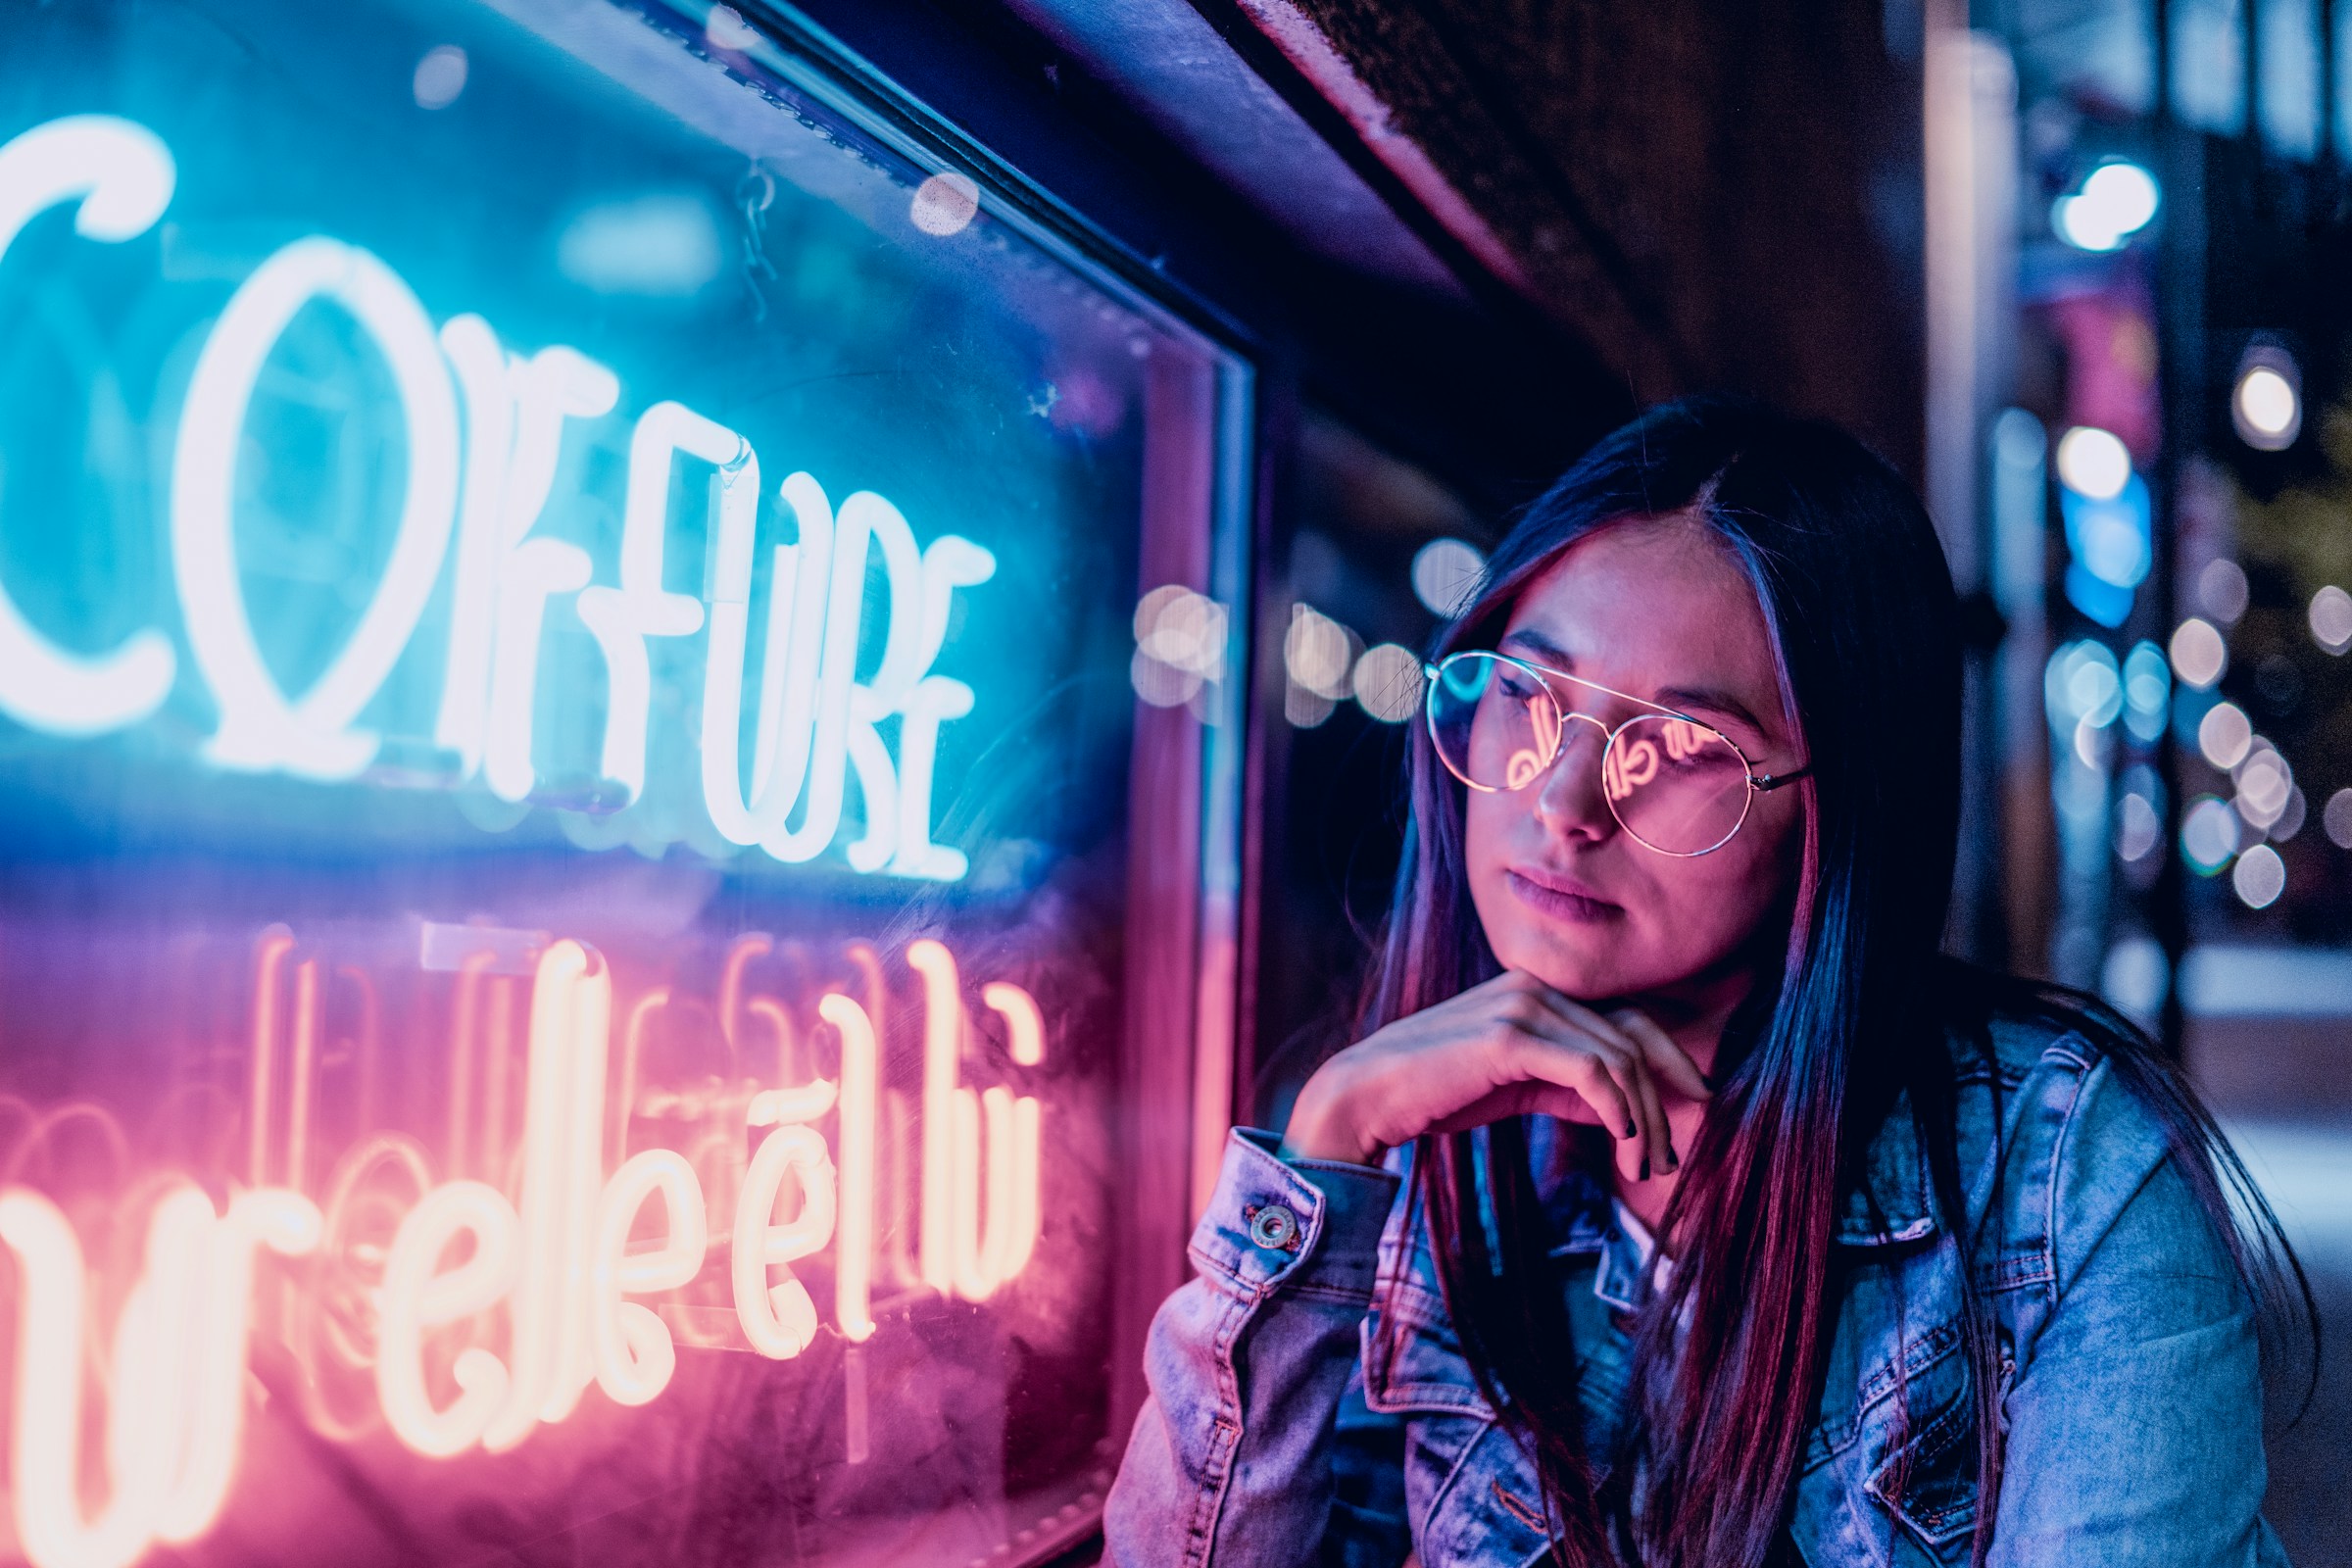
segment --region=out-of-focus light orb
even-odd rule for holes
[[[2227,643],[2215,626],[2201,618],[2192,617],[2178,627],[2169,645],[2173,669],[2183,684],[2199,690],[2211,688],[2227,669]]]
[[[2294,838],[2306,821],[2308,807],[2307,799],[2299,786],[2290,790],[2285,808],[2279,816],[2266,831],[2272,843],[2284,843]]]
[[[2312,633],[2322,648],[2332,655],[2342,655],[2352,644],[2352,595],[2335,585],[2327,585],[2316,591],[2308,610],[2308,620]]]
[[[2237,383],[2233,403],[2233,411],[2251,444],[2266,450],[2279,450],[2291,443],[2300,426],[2300,399],[2294,387],[2276,369],[2264,365],[2251,368]]]
[[[2265,844],[2253,846],[2240,857],[2231,874],[2231,884],[2240,901],[2250,908],[2261,909],[2276,902],[2284,890],[2285,868],[2282,859],[2276,850]]]
[[[2180,838],[2182,856],[2187,864],[2200,875],[2210,876],[2222,868],[2236,852],[2240,841],[2238,819],[2227,803],[2209,795],[2194,799],[2183,817]]]
[[[2253,737],[2250,721],[2244,711],[2231,703],[2222,702],[2206,712],[2198,727],[2199,750],[2212,765],[2225,771],[2234,768],[2251,748]]]
[[[1161,662],[1211,679],[1222,678],[1227,636],[1227,614],[1225,607],[1191,589],[1178,586],[1153,589],[1139,606],[1136,621],[1139,648]]]
[[[2092,252],[2111,252],[2153,220],[2161,200],[2158,185],[2147,170],[2123,159],[2104,162],[2087,176],[2079,192],[2058,198],[2052,209],[2052,225],[2064,241],[2080,249]]]
[[[1133,620],[1138,647],[1131,662],[1131,683],[1140,698],[1153,707],[1173,708],[1194,698],[1207,683],[1224,677],[1229,615],[1226,607],[1180,583],[1155,587],[1141,598]]]
[[[2118,497],[2132,476],[2132,461],[2128,450],[2116,434],[2094,426],[2077,426],[2068,430],[2059,441],[2055,460],[2060,479],[2067,487],[2091,500],[2104,501]]]
[[[2120,799],[2115,835],[2117,857],[2128,862],[2137,862],[2155,850],[2162,837],[2162,823],[2153,804],[2145,795],[2129,792]]]
[[[2045,667],[2044,692],[2046,712],[2055,731],[2064,732],[2083,723],[2096,730],[2112,723],[2123,708],[2123,678],[2113,652],[2096,640],[2087,638],[2064,645],[2054,652]]]
[[[2245,612],[2249,599],[2249,585],[2242,567],[2234,561],[2225,558],[2209,562],[2199,575],[2197,586],[2198,601],[2204,610],[2224,626],[2234,624]]]
[[[2230,399],[2231,421],[2240,439],[2258,451],[2283,451],[2298,438],[2303,417],[2300,369],[2292,356],[2276,343],[2257,341],[2248,346],[2240,360]]]
[[[2330,841],[2341,849],[2352,849],[2352,788],[2343,788],[2334,792],[2325,806],[2322,818],[2324,830]]]
[[[1371,717],[1383,723],[1402,723],[1411,718],[1421,704],[1423,679],[1420,661],[1410,650],[1392,642],[1369,647],[1355,663],[1351,681],[1356,701]]]
[[[1463,540],[1444,536],[1423,546],[1414,556],[1409,573],[1416,597],[1434,614],[1449,620],[1456,615],[1476,589],[1486,564],[1480,552]]]
[[[413,76],[413,96],[419,108],[437,112],[453,104],[464,91],[469,71],[468,57],[464,49],[455,45],[441,45],[428,50],[418,62]]]
[[[917,185],[910,200],[909,218],[916,229],[941,239],[960,232],[971,223],[979,212],[979,192],[976,183],[964,173],[951,171],[932,174]]]
[[[1203,683],[1201,676],[1193,671],[1177,667],[1153,657],[1140,646],[1131,659],[1131,684],[1140,699],[1153,707],[1172,708],[1182,705],[1200,689]]]
[[[2268,830],[2282,817],[2293,790],[2292,772],[2284,759],[2266,743],[2257,743],[2233,773],[2237,791],[2233,805],[2239,816],[2251,826]]]
[[[1350,676],[1354,662],[1352,637],[1345,626],[1302,603],[1293,605],[1292,619],[1285,637],[1285,667],[1291,681],[1325,700],[1336,702],[1350,696]]]
[[[599,202],[576,213],[558,235],[557,268],[569,279],[601,294],[674,299],[692,298],[716,277],[724,265],[725,253],[717,217],[705,199],[692,191],[655,192]]]
[[[2123,662],[2123,680],[2127,728],[2140,741],[2152,743],[2162,737],[2170,705],[2171,685],[2166,657],[2153,643],[2143,640],[2135,645]]]
[[[724,4],[713,6],[706,22],[705,35],[714,46],[739,52],[750,49],[760,41],[760,35],[734,7]]]

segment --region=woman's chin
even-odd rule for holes
[[[1642,989],[1642,970],[1598,954],[1562,955],[1555,950],[1540,950],[1528,954],[1518,962],[1505,956],[1507,966],[1529,973],[1562,995],[1577,1002],[1597,1002],[1630,995]]]

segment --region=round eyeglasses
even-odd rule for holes
[[[1521,790],[1544,776],[1563,749],[1571,722],[1590,725],[1605,736],[1600,761],[1603,795],[1617,821],[1635,841],[1657,853],[1686,858],[1710,853],[1732,840],[1746,819],[1753,798],[1808,775],[1809,766],[1775,775],[1757,774],[1736,742],[1703,721],[1575,676],[1516,658],[1487,651],[1466,651],[1426,669],[1426,722],[1439,759],[1469,788],[1490,793]],[[1562,707],[1552,682],[1564,681],[1646,709],[1610,729],[1601,719]]]

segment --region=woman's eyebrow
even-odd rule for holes
[[[1727,691],[1715,687],[1688,686],[1661,689],[1649,700],[1659,706],[1692,711],[1701,710],[1736,721],[1759,739],[1771,739],[1771,732],[1743,703]],[[1537,659],[1571,674],[1576,673],[1572,657],[1537,631],[1521,630],[1507,634],[1500,643],[1520,647]]]
[[[1509,632],[1500,642],[1505,645],[1519,645],[1539,659],[1555,665],[1563,670],[1573,673],[1574,667],[1572,656],[1539,633],[1527,630]]]
[[[1769,732],[1752,711],[1729,692],[1714,688],[1693,687],[1660,689],[1654,700],[1662,706],[1708,712],[1736,720],[1760,738],[1769,738]]]

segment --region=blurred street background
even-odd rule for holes
[[[1335,393],[1305,414],[1277,532],[1288,583],[1271,725],[1254,1045],[1243,1112],[1275,1125],[1307,1066],[1339,1043],[1394,861],[1399,816],[1391,778],[1412,703],[1377,676],[1421,644],[1552,459],[1629,408],[1677,391],[1732,385],[1854,424],[1923,483],[1970,612],[1967,805],[1951,950],[2102,994],[2182,1055],[2300,1248],[2328,1322],[2317,1391],[2300,1419],[2307,1367],[2282,1367],[2273,1401],[2272,1515],[2298,1564],[2352,1564],[2352,10],[2325,0],[2026,0],[1837,6],[1801,20],[1771,6],[1494,15],[1446,1],[1402,9],[1305,5],[1514,262],[1521,297],[1591,353],[1593,374],[1522,379],[1529,435],[1488,430],[1475,456]]]

